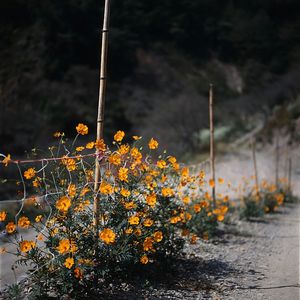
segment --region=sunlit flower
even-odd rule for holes
[[[57,138],[65,136],[64,135],[64,133],[62,132],[56,132],[52,135]]]
[[[184,202],[182,203],[189,204],[190,202],[191,201],[189,196],[184,196],[182,200]]]
[[[81,146],[78,147],[77,146],[75,150],[78,152],[80,152],[84,150],[85,148]]]
[[[173,216],[175,217],[171,217],[170,222],[171,224],[175,224],[181,221],[181,218],[178,216]]]
[[[99,237],[104,243],[108,245],[109,244],[111,244],[115,242],[116,234],[113,232],[114,231],[108,228],[106,228],[100,232],[99,233]]]
[[[82,279],[83,277],[83,271],[79,268],[75,268],[74,271],[74,277],[78,279]]]
[[[161,160],[157,161],[157,167],[161,169],[167,168],[166,167],[166,162],[164,160]]]
[[[102,181],[100,185],[99,191],[104,194],[108,195],[113,193],[114,191],[113,185],[112,187],[109,183],[108,183],[104,181]]]
[[[135,136],[137,135],[133,136],[133,139],[136,140],[136,141],[141,139],[143,137],[139,136]]]
[[[201,210],[201,205],[199,204],[194,204],[194,208],[193,206],[194,210],[195,213],[199,213]]]
[[[6,226],[6,232],[9,234],[11,234],[15,232],[16,230],[16,226],[13,222],[9,222]]]
[[[125,145],[121,145],[118,151],[119,154],[122,155],[127,154],[129,152],[130,148],[130,146],[128,145],[123,144]]]
[[[153,223],[154,223],[152,219],[148,218],[144,220],[143,224],[145,227],[149,227],[153,225]]]
[[[79,123],[76,127],[77,133],[81,135],[87,135],[88,133],[88,126],[85,125],[81,123]]]
[[[210,179],[209,182],[209,186],[213,188],[214,186],[215,188],[215,183],[213,179]]]
[[[220,185],[224,184],[224,179],[222,178],[218,178],[218,182]]]
[[[135,208],[136,206],[136,204],[132,201],[130,202],[126,202],[124,203],[124,207],[129,210]]]
[[[168,159],[168,160],[171,164],[175,164],[177,161],[177,160],[174,156],[170,156]]]
[[[163,238],[163,233],[160,231],[156,231],[153,235],[155,243],[156,242],[161,242]]]
[[[64,263],[64,266],[69,269],[71,269],[74,264],[74,259],[73,257],[70,257],[66,258],[66,259]]]
[[[1,222],[5,221],[7,214],[5,211],[0,211],[0,222]]]
[[[137,161],[140,162],[142,158],[142,155],[140,151],[135,147],[133,147],[130,152],[131,156]]]
[[[140,221],[140,218],[137,216],[131,216],[128,221],[130,225],[138,225]]]
[[[128,169],[123,167],[121,167],[118,172],[119,179],[122,181],[128,182]]]
[[[145,251],[149,251],[153,249],[153,239],[150,237],[148,237],[144,240],[143,245],[143,250]]]
[[[39,187],[42,179],[40,177],[36,177],[32,182],[32,183],[35,188]]]
[[[175,193],[173,189],[167,187],[163,187],[165,188],[162,188],[162,195],[165,197],[170,197],[174,196]]]
[[[2,162],[5,166],[6,168],[11,160],[11,156],[9,153],[2,161]]]
[[[131,193],[130,191],[124,188],[122,188],[120,192],[120,194],[124,197],[129,197]]]
[[[149,261],[148,257],[145,255],[144,255],[140,258],[140,262],[143,264],[147,264]]]
[[[119,132],[118,130],[114,136],[114,140],[118,142],[121,142],[123,139],[125,135],[124,131],[119,130]]]
[[[95,148],[100,151],[104,152],[106,149],[106,144],[105,144],[103,139],[97,139],[95,143]]]
[[[3,254],[7,252],[5,251],[7,251],[5,247],[0,247],[0,254]]]
[[[28,228],[30,225],[30,219],[29,221],[28,217],[25,216],[21,217],[18,221],[18,226],[20,226],[22,228]]]
[[[34,168],[30,168],[24,172],[24,177],[29,180],[29,179],[33,178],[36,174],[36,172]]]
[[[35,247],[36,243],[33,241],[23,240],[25,241],[23,241],[19,243],[20,251],[26,253],[28,252]]]
[[[152,194],[146,196],[146,201],[149,206],[154,207],[157,201],[157,199],[156,194],[152,193]]]
[[[57,249],[60,254],[63,254],[69,252],[71,245],[71,243],[69,239],[64,239],[59,241],[59,244],[56,249]]]
[[[58,201],[57,199],[56,205],[56,208],[60,211],[64,213],[66,213],[70,207],[71,205],[71,200],[66,196],[61,197]]]
[[[158,143],[155,139],[151,138],[148,144],[149,149],[153,149],[151,150],[157,149],[159,144]]]
[[[85,149],[93,149],[95,145],[95,143],[94,142],[90,142],[88,143],[87,143],[85,147],[87,148]]]
[[[131,234],[133,231],[133,229],[134,228],[130,227],[126,229],[125,232],[127,234]]]
[[[108,159],[108,161],[112,164],[116,165],[120,165],[121,163],[121,157],[119,153],[115,153],[111,155],[110,156]]]
[[[76,161],[74,159],[66,157],[65,156],[62,160],[62,164],[66,166],[68,171],[74,171],[76,168]]]
[[[39,233],[37,236],[37,240],[42,241],[44,240],[44,238],[43,234]]]
[[[74,184],[69,184],[67,191],[68,191],[68,194],[70,198],[74,198],[74,197],[76,194],[76,185]]]

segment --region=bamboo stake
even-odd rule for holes
[[[254,169],[254,173],[256,189],[256,194],[259,198],[260,197],[259,184],[258,173],[257,169],[256,152],[256,143],[255,139],[252,139],[252,154]]]
[[[107,64],[108,40],[109,19],[110,7],[110,0],[105,0],[104,13],[102,35],[101,54],[100,71],[100,75],[99,98],[98,103],[97,126],[97,140],[103,139],[104,110],[105,103],[106,89]],[[96,148],[95,172],[94,193],[95,191],[94,206],[94,222],[96,235],[98,234],[99,222],[99,200],[97,194],[99,188],[100,176],[100,165],[98,159],[99,154],[99,150]]]
[[[288,192],[291,193],[292,177],[292,159],[290,156],[289,160],[288,171]]]
[[[276,160],[275,163],[275,181],[276,187],[278,187],[279,179],[279,131],[277,131],[276,134],[276,142],[275,157],[276,155],[275,160]]]
[[[215,160],[214,131],[214,122],[213,103],[213,84],[210,84],[209,93],[209,108],[210,128],[210,169],[211,179],[213,180],[212,193],[213,202],[214,208],[216,205],[216,201],[215,176]]]

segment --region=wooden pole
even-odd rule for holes
[[[214,85],[210,84],[209,93],[209,108],[210,128],[210,168],[211,180],[213,180],[212,193],[213,205],[216,206],[216,191],[215,184],[216,186],[215,179],[215,160],[214,131],[214,120],[213,101],[213,86]]]
[[[259,183],[257,167],[256,154],[256,142],[254,138],[252,140],[252,154],[254,169],[254,173],[256,189],[256,194],[259,198],[260,196]]]
[[[104,110],[105,103],[106,87],[107,65],[108,40],[109,19],[110,9],[110,0],[105,0],[104,13],[102,35],[101,54],[100,71],[100,75],[99,98],[98,103],[97,126],[97,140],[103,139]],[[95,172],[94,193],[95,191],[94,206],[94,219],[95,231],[98,236],[99,220],[99,200],[97,194],[99,188],[100,176],[100,165],[98,159],[99,151],[100,150],[96,149]]]
[[[276,155],[275,160],[276,160],[275,163],[275,184],[278,189],[279,177],[279,131],[277,131],[276,134],[276,147],[275,152],[276,150],[275,157]]]
[[[290,156],[289,160],[288,169],[288,192],[291,193],[292,177],[292,159]]]

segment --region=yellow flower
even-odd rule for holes
[[[157,201],[157,198],[155,194],[153,193],[151,194],[146,196],[146,201],[149,206],[154,207]]]
[[[118,172],[119,179],[122,181],[128,182],[128,169],[123,167],[121,167]]]
[[[37,240],[42,241],[44,240],[44,236],[40,233],[39,235],[38,233]]]
[[[195,204],[194,207],[194,211],[195,213],[199,213],[201,210],[201,205],[199,204]]]
[[[153,149],[157,149],[159,144],[158,143],[155,139],[151,138],[148,144],[149,148],[150,149],[155,150]]]
[[[85,196],[86,194],[87,193],[91,190],[87,187],[85,187],[81,190],[80,195],[81,196]]]
[[[68,190],[68,196],[69,194],[70,198],[74,198],[74,197],[76,194],[76,185],[74,184],[69,184],[68,188],[67,192]]]
[[[224,219],[224,215],[218,215],[217,218],[218,221],[222,222]]]
[[[120,154],[116,153],[115,153],[111,155],[110,156],[108,159],[108,161],[112,164],[116,165],[120,165],[121,163],[121,158]]]
[[[5,247],[0,247],[0,254],[3,254],[7,252],[5,251],[7,251]]]
[[[129,210],[135,208],[136,206],[136,204],[135,203],[131,201],[132,202],[126,202],[124,203],[124,207]]]
[[[153,249],[153,239],[150,237],[148,237],[144,240],[143,245],[143,250],[145,251],[149,251]]]
[[[99,191],[104,194],[108,195],[113,193],[114,191],[113,185],[112,187],[109,183],[102,181],[100,185]]]
[[[147,264],[149,261],[148,257],[145,255],[144,255],[140,258],[140,262],[143,264]]]
[[[190,199],[189,196],[185,196],[186,197],[183,197],[182,201],[184,202],[182,203],[189,204],[190,203]]]
[[[82,279],[83,277],[83,271],[79,268],[75,268],[74,271],[74,277],[78,279]]]
[[[19,226],[23,228],[28,228],[30,225],[30,220],[26,217],[25,216],[21,217],[18,221],[18,226]]]
[[[56,249],[57,249],[60,254],[63,254],[69,252],[71,245],[70,241],[68,240],[70,239],[64,239],[59,241],[59,244]]]
[[[70,207],[71,205],[71,200],[66,196],[61,197],[58,201],[57,199],[56,205],[56,208],[60,211],[64,213],[66,213]]]
[[[64,263],[64,266],[69,269],[71,269],[74,264],[74,258],[70,257],[66,258],[66,259]]]
[[[36,188],[40,186],[41,178],[40,177],[36,177],[32,182],[33,186],[36,187]]]
[[[128,145],[121,145],[118,151],[119,154],[122,155],[123,155],[129,152],[130,148],[130,146]]]
[[[120,192],[120,194],[124,197],[129,197],[131,193],[129,190],[122,188]]]
[[[178,216],[173,216],[175,217],[171,217],[170,222],[171,224],[175,224],[181,221],[181,218]]]
[[[170,197],[174,196],[175,193],[174,190],[170,189],[172,188],[164,187],[166,188],[162,188],[162,195],[165,197]]]
[[[214,186],[215,188],[215,183],[213,179],[210,179],[209,182],[209,186],[213,188]]]
[[[35,243],[36,242],[32,241],[25,240],[19,243],[20,251],[26,253],[28,252],[35,247]]]
[[[2,162],[5,166],[6,168],[11,160],[11,156],[9,153],[2,161]]]
[[[144,220],[143,224],[145,227],[149,227],[153,225],[153,220],[152,220],[148,218]]]
[[[160,231],[156,231],[153,235],[155,242],[159,242],[162,241],[163,237],[163,233]]]
[[[218,182],[220,185],[224,184],[224,179],[222,178],[218,178]]]
[[[175,164],[177,161],[177,160],[174,156],[170,156],[168,159],[168,160],[171,164]]]
[[[141,139],[143,137],[139,136],[135,136],[137,135],[133,136],[133,139],[136,140],[136,141]]]
[[[68,171],[74,171],[76,168],[76,161],[74,159],[66,157],[65,156],[62,160],[62,164],[66,166]]]
[[[138,225],[140,220],[138,216],[131,216],[128,221],[130,225]]]
[[[6,230],[8,234],[11,234],[16,231],[16,226],[13,222],[9,222],[6,226]]]
[[[88,143],[87,143],[85,147],[87,148],[85,149],[93,149],[95,145],[95,143],[94,142],[90,142]]]
[[[126,235],[127,234],[131,234],[133,231],[132,227],[129,227],[129,228],[125,230]]]
[[[185,178],[187,178],[189,175],[189,169],[187,167],[183,167],[185,168],[182,168],[181,172],[181,176]]]
[[[5,211],[0,211],[0,220],[1,222],[5,221],[7,214]]]
[[[36,172],[34,168],[30,168],[24,172],[24,176],[26,179],[30,179],[34,177],[36,174]]]
[[[62,132],[56,132],[52,135],[57,138],[64,136],[64,133]]]
[[[283,203],[284,199],[284,194],[278,193],[280,194],[276,194],[275,197],[276,200],[279,205],[281,205]]]
[[[166,168],[166,162],[164,160],[161,160],[157,161],[157,167],[159,167],[161,169]]]
[[[104,243],[108,245],[109,244],[111,244],[115,242],[116,235],[111,229],[107,228],[104,229],[104,230],[99,233],[99,237]]]
[[[42,215],[38,215],[37,217],[36,215],[35,222],[40,222],[42,220],[43,216]]]
[[[97,139],[95,143],[95,148],[100,151],[104,152],[106,149],[106,144],[105,144],[103,139]]]
[[[76,147],[75,151],[76,150],[78,152],[80,152],[84,150],[84,147],[80,146],[81,147]]]
[[[115,135],[114,136],[114,140],[118,142],[121,142],[123,139],[125,135],[124,131],[119,131],[121,130],[117,131]]]
[[[83,135],[87,135],[88,133],[88,127],[85,125],[81,123],[79,123],[76,127],[77,133]]]
[[[142,158],[142,155],[140,151],[135,147],[133,147],[130,152],[131,156],[137,161],[140,162]]]

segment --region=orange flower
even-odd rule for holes
[[[95,145],[95,143],[94,142],[90,142],[88,143],[87,143],[85,147],[87,148],[85,149],[93,149]]]
[[[74,159],[66,157],[65,156],[62,160],[62,164],[66,166],[68,171],[74,171],[76,168],[76,161]]]
[[[5,221],[7,214],[5,211],[0,211],[0,220],[1,222]]]
[[[22,228],[28,228],[30,225],[30,220],[26,217],[25,216],[21,217],[18,221],[18,226],[20,226]]]
[[[106,150],[106,146],[103,139],[97,139],[95,143],[95,148],[100,151],[104,152]]]
[[[87,135],[88,133],[88,127],[85,125],[81,123],[79,123],[76,127],[77,133],[83,135]]]
[[[36,172],[34,168],[30,168],[24,172],[24,177],[29,180],[29,179],[33,178],[36,174]]]
[[[197,236],[196,235],[192,235],[191,239],[190,240],[191,244],[195,244],[197,240]]]
[[[199,204],[195,204],[194,207],[194,211],[195,213],[199,213],[201,210],[201,205]]]
[[[146,196],[146,201],[149,206],[154,207],[157,201],[156,199],[157,199],[155,194],[153,193],[151,194]]]
[[[109,183],[102,181],[100,185],[99,191],[104,194],[108,195],[113,193],[114,191],[113,185],[112,187]]]
[[[128,182],[128,169],[126,168],[121,167],[118,172],[119,179],[122,181]]]
[[[108,161],[112,164],[116,165],[120,165],[121,163],[121,158],[120,154],[116,153],[115,153],[111,155],[110,156],[108,159]]]
[[[158,148],[158,143],[155,139],[151,138],[148,144],[150,150],[151,148],[153,150]]]
[[[61,197],[58,201],[57,199],[56,205],[56,208],[60,211],[64,213],[66,213],[70,207],[71,205],[71,200],[66,196]]]
[[[109,244],[111,244],[115,242],[116,234],[113,232],[114,231],[108,228],[106,228],[100,232],[99,233],[99,237],[104,243],[108,245]]]
[[[76,185],[74,184],[69,184],[68,189],[68,196],[69,194],[70,198],[74,198],[74,197],[76,194]]]
[[[120,192],[120,194],[124,197],[129,197],[131,193],[129,190],[122,188]]]
[[[170,156],[168,159],[168,160],[171,164],[175,164],[177,161],[177,160],[174,156]]]
[[[218,178],[218,181],[220,185],[224,184],[224,179],[222,178]]]
[[[143,137],[139,136],[135,136],[137,135],[133,136],[133,139],[136,141],[141,139]]]
[[[56,132],[52,135],[57,138],[65,136],[64,135],[64,133],[62,132]]]
[[[58,247],[56,248],[60,254],[63,254],[69,252],[71,245],[70,241],[68,240],[70,239],[62,239],[64,240],[60,240],[59,243]]]
[[[162,188],[162,195],[165,197],[170,197],[174,196],[175,193],[174,190],[170,189],[172,188],[164,187],[166,188]]]
[[[114,136],[114,140],[118,142],[121,142],[123,139],[125,135],[124,131],[119,131],[121,130],[117,131],[115,135]]]
[[[135,147],[133,147],[130,152],[131,156],[137,161],[140,162],[142,158],[142,155],[140,151]]]
[[[128,145],[121,145],[118,151],[119,154],[122,155],[127,154],[129,152],[130,148],[130,146]]]
[[[83,277],[83,271],[79,268],[75,268],[74,271],[74,277],[78,279],[82,279]]]
[[[140,262],[143,264],[147,264],[149,261],[148,257],[145,255],[144,255],[140,258]]]
[[[182,203],[189,204],[190,202],[190,197],[189,196],[185,196],[186,197],[183,197],[182,201],[184,202]]]
[[[124,203],[124,207],[129,210],[135,208],[136,206],[136,204],[135,203],[131,201],[132,202],[126,202]]]
[[[143,245],[143,250],[145,251],[149,251],[153,249],[153,239],[150,237],[148,237],[144,240]]]
[[[153,220],[149,218],[148,218],[144,220],[143,225],[146,227],[151,227],[153,224]]]
[[[9,222],[6,226],[6,230],[8,234],[11,234],[16,231],[16,226],[13,222]]]
[[[6,168],[8,165],[8,164],[11,160],[11,156],[9,153],[2,161],[2,162],[5,166]]]
[[[163,237],[163,233],[160,231],[156,231],[153,235],[155,242],[159,242],[162,241]]]
[[[129,224],[132,225],[138,225],[140,221],[140,218],[137,216],[131,216],[128,220]]]
[[[66,258],[66,259],[64,263],[64,266],[69,269],[71,269],[74,264],[74,258],[70,257]]]
[[[25,240],[19,243],[20,251],[26,253],[28,252],[35,247],[36,243],[32,241]]]
[[[161,160],[157,161],[157,167],[161,169],[167,168],[166,167],[166,162],[164,160]]]
[[[213,188],[214,186],[215,188],[215,183],[213,179],[210,179],[209,182],[209,186]]]
[[[84,147],[80,146],[78,148],[77,146],[75,150],[78,152],[80,152],[84,150]]]

